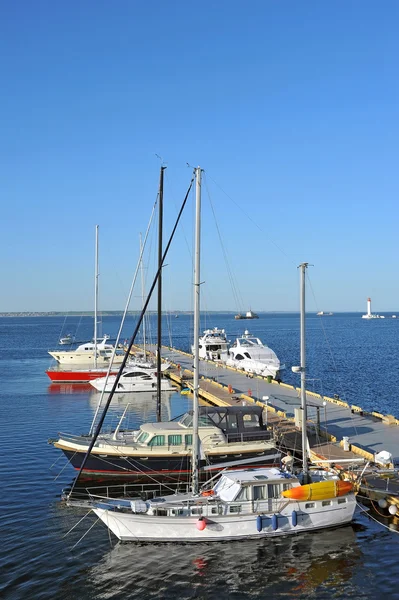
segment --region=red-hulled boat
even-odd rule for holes
[[[46,370],[46,373],[52,382],[59,383],[86,383],[100,377],[105,377],[107,373],[107,369],[94,368],[74,370],[70,369],[64,369],[54,368]],[[110,374],[115,376],[119,370],[113,369]]]

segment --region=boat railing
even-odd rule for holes
[[[262,430],[258,432],[245,432],[229,433],[225,434],[228,443],[234,443],[241,442],[241,443],[257,441],[271,441],[274,439],[274,435],[273,431],[267,430]]]
[[[69,494],[67,489],[63,491],[63,497],[70,505],[84,505],[92,503],[94,501],[104,500],[108,498],[141,499],[146,500],[172,493],[175,494],[187,493],[190,489],[190,483],[180,481],[163,483],[155,481],[151,483],[138,483],[110,484],[98,486],[78,487],[74,487],[72,495]]]

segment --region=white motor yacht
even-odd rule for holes
[[[242,337],[237,338],[229,350],[229,355],[226,364],[245,371],[251,373],[263,376],[270,376],[276,379],[279,377],[279,372],[286,367],[281,365],[280,361],[274,351],[262,343],[260,339],[251,335],[247,329]]]
[[[60,365],[70,365],[83,364],[87,365],[95,362],[96,366],[108,365],[112,357],[114,345],[105,343],[110,336],[104,335],[104,337],[95,344],[94,342],[89,342],[79,345],[76,349],[64,350],[59,350],[49,351],[49,353]],[[114,357],[113,364],[119,364],[123,362],[124,352],[117,352]]]
[[[226,338],[226,334],[224,329],[220,329],[216,328],[205,330],[202,337],[199,338],[199,358],[216,361],[226,361],[228,357],[228,341]],[[192,346],[192,352],[194,352],[194,348]]]
[[[118,393],[121,392],[145,392],[157,390],[157,378],[154,372],[139,368],[140,367],[135,367],[125,371],[121,374],[115,391]],[[107,377],[101,377],[90,381],[90,386],[91,385],[100,391],[111,392],[117,375]],[[175,390],[168,379],[161,379],[161,391],[168,391]]]

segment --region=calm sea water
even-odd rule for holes
[[[99,396],[87,388],[51,386],[44,372],[50,363],[47,350],[55,346],[61,333],[74,332],[80,319],[46,318],[0,318],[0,372],[1,496],[0,597],[9,599],[30,598],[36,599],[209,598],[399,598],[397,557],[399,536],[359,513],[353,525],[341,529],[274,540],[197,545],[159,544],[119,544],[90,514],[67,536],[68,531],[86,514],[86,510],[67,508],[60,499],[61,491],[73,480],[73,470],[47,441],[61,431],[81,433],[88,430]],[[325,318],[309,316],[307,326],[309,388],[330,395],[336,393],[350,402],[399,416],[397,392],[399,318],[366,322],[357,314],[343,314]],[[202,327],[224,326],[231,340],[246,327],[271,346],[287,367],[299,362],[299,315],[262,315],[258,321],[235,322],[231,314],[204,316]],[[155,398],[142,395],[134,398],[121,396],[112,403],[108,423],[115,423],[129,401],[130,425],[155,418]],[[192,317],[181,314],[178,319],[164,319],[165,342],[187,350],[191,342]],[[174,393],[164,407],[164,419],[184,412],[189,407],[190,398]],[[92,319],[86,318],[79,323],[78,336],[82,341],[92,336]],[[114,336],[118,327],[118,319],[104,318],[103,331]],[[297,383],[288,367],[284,379],[288,382]],[[126,338],[135,323],[132,317],[126,327]]]

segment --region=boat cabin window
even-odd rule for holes
[[[201,515],[202,513],[202,507],[198,508],[192,508],[191,510],[191,514],[194,515]]]
[[[239,513],[241,510],[241,505],[233,505],[229,507],[229,512],[232,513]]]
[[[208,350],[213,351],[217,351],[223,348],[222,347],[221,345],[210,345],[208,348]]]
[[[240,501],[246,501],[249,499],[248,496],[248,486],[243,486],[235,499],[235,500]]]
[[[168,444],[171,445],[181,445],[182,443],[182,436],[180,435],[169,435],[168,438]]]
[[[128,373],[123,374],[124,378],[129,378],[142,376],[145,373],[139,372],[128,372]]]
[[[331,500],[326,500],[322,501],[322,506],[328,506],[332,504]]]
[[[261,500],[266,498],[266,493],[265,495],[266,489],[265,491],[265,486],[253,486],[253,500]]]
[[[186,446],[192,446],[192,434],[187,434],[189,435],[185,435],[185,442]]]
[[[149,441],[148,446],[164,446],[165,444],[165,436],[163,435],[156,435]]]
[[[337,502],[339,503],[337,504],[341,504],[346,503],[347,499],[346,501],[346,498],[338,498]]]
[[[251,357],[249,353],[247,352],[245,352],[244,355],[245,356],[250,359],[251,359]]]
[[[244,360],[244,356],[243,356],[240,354],[236,354],[235,357],[236,360]]]
[[[258,414],[245,414],[243,417],[243,422],[244,428],[247,428],[260,427],[260,423],[259,416]]]
[[[314,502],[310,502],[305,504],[305,508],[314,508],[315,504]]]
[[[137,440],[139,443],[143,443],[148,439],[149,435],[148,433],[143,431],[143,432],[140,433],[137,439]]]
[[[192,425],[192,415],[188,414],[185,414],[180,420],[179,422],[182,426],[187,427],[191,427]]]
[[[238,429],[237,420],[237,416],[234,414],[227,414],[227,426],[229,430],[236,429]]]

